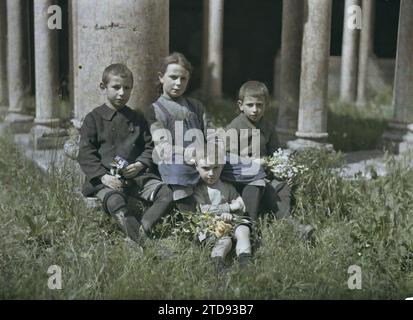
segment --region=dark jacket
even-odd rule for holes
[[[255,125],[246,117],[244,113],[240,113],[236,118],[235,117],[227,127],[227,130],[231,128],[236,129],[238,133],[238,139],[240,136],[240,129],[260,129],[260,155],[255,155],[260,158],[272,155],[279,147],[278,141],[275,129],[275,122],[266,121],[264,117]],[[248,155],[252,157],[251,142],[252,134],[252,130],[248,130]],[[239,154],[240,156],[241,151],[238,147]]]
[[[147,172],[153,165],[152,158],[153,144],[147,123],[143,115],[140,111],[135,111],[126,106],[120,110],[116,111],[104,104],[96,108],[86,115],[80,131],[80,141],[78,161],[82,170],[86,176],[86,180],[82,192],[86,196],[91,195],[103,187],[100,178],[104,175],[110,173],[110,166],[115,156],[120,156],[128,161],[130,164],[139,161],[147,166]],[[144,174],[140,174],[135,180],[139,184],[143,184],[147,178]]]

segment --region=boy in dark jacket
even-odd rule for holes
[[[86,115],[80,133],[80,144],[78,161],[86,177],[82,192],[86,196],[97,196],[102,202],[103,209],[115,219],[124,233],[135,242],[139,242],[139,233],[140,227],[146,233],[150,232],[155,223],[163,216],[169,213],[173,206],[171,190],[163,183],[157,175],[151,173],[153,144],[149,129],[142,113],[131,109],[127,105],[133,86],[133,74],[124,64],[112,64],[104,70],[100,87],[105,92],[106,102]],[[140,224],[135,211],[128,207],[128,197],[133,197],[153,203],[143,215]],[[117,167],[113,167],[115,158],[119,161]]]
[[[248,139],[248,143],[244,144],[239,143],[239,147],[245,145],[246,150],[238,150],[239,154],[246,155],[263,163],[262,158],[273,154],[279,148],[275,129],[275,125],[263,118],[266,106],[269,100],[269,93],[267,87],[263,83],[256,81],[248,81],[242,85],[239,91],[239,95],[238,106],[241,112],[227,127],[227,129],[236,129],[240,138],[240,129],[248,129],[248,136],[243,138]],[[305,240],[311,236],[314,228],[308,225],[303,225],[291,217],[291,189],[286,182],[274,179],[270,181],[267,179],[258,179],[247,184],[243,183],[236,183],[237,190],[241,193],[246,206],[246,210],[254,221],[258,218],[259,212],[266,209],[274,212],[277,218],[286,218]],[[253,129],[259,129],[259,145],[255,146],[251,143],[252,139]]]

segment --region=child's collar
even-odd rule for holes
[[[262,119],[259,120],[258,123],[254,124],[242,111],[240,114],[240,115],[244,121],[248,126],[249,128],[254,129],[258,128],[259,125]]]

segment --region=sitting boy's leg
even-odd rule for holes
[[[264,190],[262,199],[264,204],[265,209],[272,211],[275,215],[277,219],[286,218],[291,215],[291,189],[286,182],[281,182],[274,179],[271,183],[267,184]]]
[[[242,193],[242,198],[245,204],[246,211],[249,216],[250,216],[252,221],[256,221],[258,218],[260,203],[262,196],[262,187],[257,186],[253,185],[247,185],[243,188]]]
[[[176,201],[176,205],[178,210],[182,212],[196,212],[196,202],[193,196],[192,195],[185,198],[180,199]]]
[[[225,236],[219,239],[218,239],[213,248],[211,253],[211,257],[215,267],[218,272],[222,272],[226,269],[225,259],[232,247],[232,242],[231,237]]]
[[[237,241],[236,248],[236,253],[239,258],[239,263],[241,267],[243,267],[249,264],[251,260],[251,251],[250,232],[250,228],[244,225],[241,225],[236,228],[235,232],[235,236]]]
[[[231,249],[232,245],[232,242],[231,237],[227,236],[225,236],[218,239],[213,248],[211,254],[211,258],[220,257],[225,259],[225,258]]]
[[[141,223],[145,232],[148,233],[152,230],[156,223],[163,217],[170,213],[174,205],[172,195],[172,191],[167,185],[163,184],[154,194],[152,201],[152,205],[146,210],[141,219]]]
[[[126,195],[118,191],[105,187],[97,192],[96,196],[102,201],[102,205],[104,210],[112,216],[116,221],[118,225],[125,234],[134,241],[138,242],[139,236],[139,229],[140,225],[136,217],[133,213],[128,210],[127,205],[127,200]]]
[[[170,185],[171,188],[173,192],[173,199],[175,202],[177,209],[182,212],[196,212],[196,201],[193,195],[193,187],[191,186],[174,185]]]

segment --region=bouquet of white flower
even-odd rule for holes
[[[308,168],[303,165],[297,163],[293,153],[289,153],[279,148],[273,155],[266,158],[264,163],[264,167],[278,180],[285,180],[292,184],[293,179],[297,176],[308,170]]]

